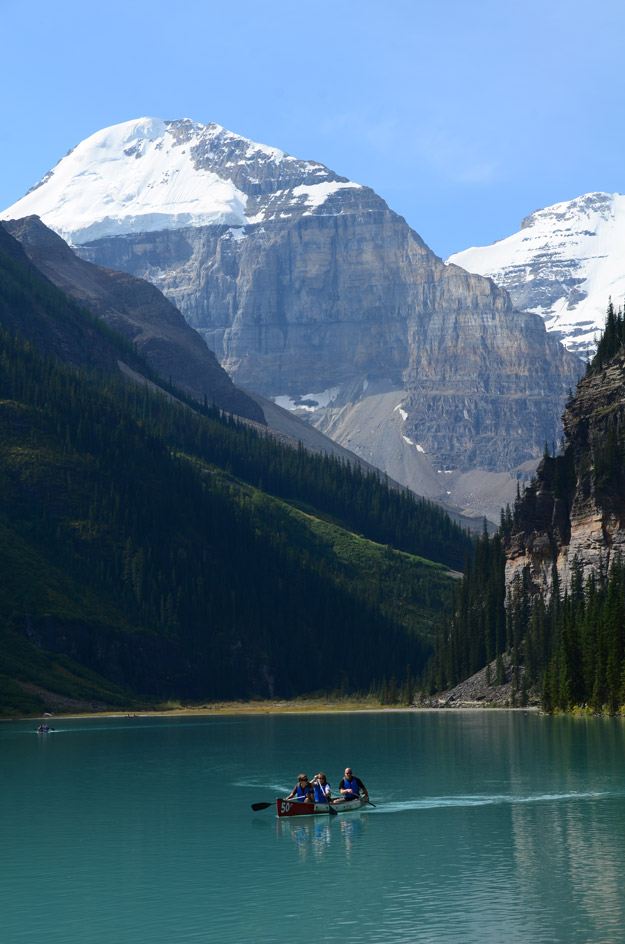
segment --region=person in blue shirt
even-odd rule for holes
[[[364,784],[359,778],[354,776],[351,767],[346,767],[344,774],[344,779],[340,781],[339,791],[345,799],[352,799],[361,795],[368,803],[369,799],[368,792]]]
[[[331,799],[331,791],[329,783],[328,785],[326,774],[320,771],[313,779],[312,784],[314,788],[314,798],[316,803],[329,803]]]
[[[294,799],[298,802],[314,802],[314,794],[312,785],[310,783],[306,774],[300,774],[298,777],[298,782],[289,795],[284,799]]]

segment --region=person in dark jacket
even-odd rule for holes
[[[345,799],[352,799],[361,795],[368,803],[369,798],[367,789],[364,784],[359,778],[354,776],[351,767],[346,767],[344,774],[344,779],[340,781],[339,791]]]

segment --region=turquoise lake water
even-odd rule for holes
[[[625,940],[625,723],[619,719],[548,718],[529,713],[440,711],[362,714],[51,720],[56,732],[37,736],[34,722],[0,723],[0,941],[9,944],[200,944],[204,942],[342,942],[346,944],[620,944]],[[335,790],[346,764],[367,784],[375,809],[303,821],[277,819],[273,808],[254,814],[249,805],[288,793],[301,770],[311,775],[323,768]]]

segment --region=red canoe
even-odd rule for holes
[[[321,814],[329,815],[329,805],[326,803],[308,803],[285,799],[277,798],[276,803],[278,817],[303,816],[311,816]],[[332,803],[332,809],[338,813],[346,812],[359,809],[366,805],[367,801],[360,797],[350,800],[338,800]]]

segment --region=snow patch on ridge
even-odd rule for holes
[[[410,445],[415,446],[418,452],[425,454],[425,450],[421,445],[417,444],[412,440],[408,437],[402,434],[402,437],[406,443]]]
[[[293,188],[292,193],[296,199],[303,197],[308,207],[306,213],[310,213],[325,203],[330,196],[342,189],[359,188],[358,184],[351,182],[325,181],[317,184],[309,185],[304,184]]]
[[[327,389],[319,393],[312,393],[299,395],[295,397],[284,395],[272,397],[272,400],[279,406],[289,411],[298,410],[304,410],[308,412],[313,412],[321,408],[329,406],[336,398],[340,391],[340,387],[336,386]]]

